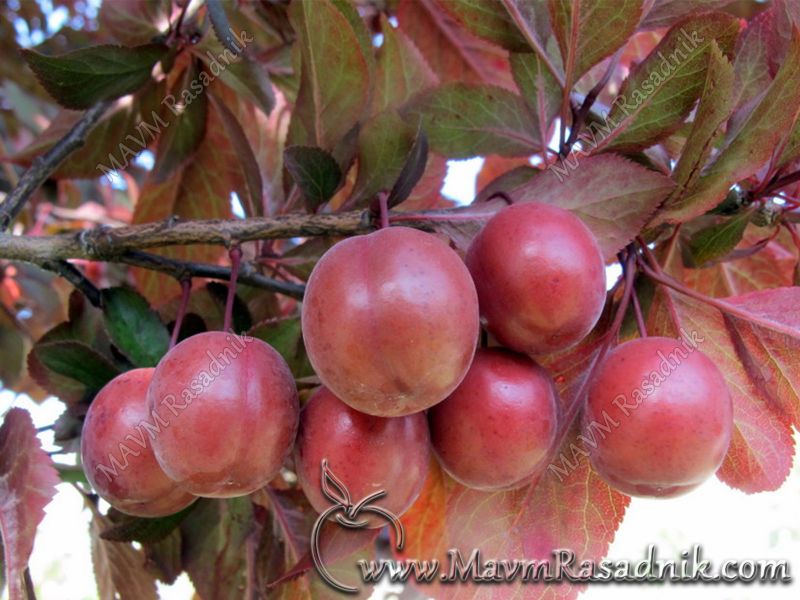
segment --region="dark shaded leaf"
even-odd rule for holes
[[[314,210],[332,197],[341,184],[343,175],[338,164],[331,154],[320,148],[304,146],[290,146],[284,150],[284,165],[304,195],[309,210]]]
[[[393,207],[401,203],[409,197],[417,184],[425,173],[428,159],[428,144],[426,134],[420,129],[418,129],[414,142],[408,154],[404,165],[392,188],[387,201],[388,207]]]
[[[156,312],[151,309],[144,297],[129,288],[110,288],[102,291],[105,326],[111,340],[120,351],[137,367],[155,367],[167,350],[169,343],[169,333]]]
[[[126,515],[119,513],[112,526],[100,532],[100,537],[105,540],[117,542],[129,542],[134,541],[142,543],[155,543],[163,540],[173,532],[194,508],[196,504],[192,504],[177,513],[159,518],[143,518]]]
[[[96,46],[75,51],[59,56],[46,56],[30,50],[23,50],[23,56],[46,90],[64,107],[74,109],[86,109],[100,101],[113,99],[132,93],[144,85],[150,78],[150,73],[154,65],[166,53],[166,46],[150,44],[131,48],[109,45]]]

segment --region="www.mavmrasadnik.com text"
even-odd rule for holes
[[[681,583],[726,583],[743,582],[790,583],[792,578],[788,561],[775,559],[728,559],[719,562],[717,567],[712,561],[703,558],[701,546],[695,545],[680,554],[678,558],[662,559],[658,557],[656,547],[650,544],[641,560],[579,560],[573,551],[566,549],[556,549],[549,560],[485,559],[477,548],[466,556],[459,549],[449,549],[446,560],[361,560],[357,562],[362,580],[366,583],[375,583],[386,577],[392,582],[440,583],[580,583],[658,583],[662,582]]]

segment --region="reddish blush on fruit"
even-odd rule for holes
[[[303,335],[309,358],[322,383],[344,402],[360,411],[379,416],[403,416],[424,410],[446,398],[463,378],[472,360],[479,330],[478,304],[474,284],[463,262],[451,248],[432,235],[405,227],[391,227],[341,241],[325,254],[314,268],[307,285],[302,310]]]
[[[126,514],[142,517],[159,517],[175,513],[190,505],[197,498],[181,488],[165,474],[153,455],[151,419],[146,400],[147,390],[155,369],[143,368],[125,372],[107,383],[96,396],[90,406],[84,422],[81,440],[81,459],[86,476],[95,491],[115,508]]]
[[[731,398],[725,380],[716,365],[690,342],[662,337],[647,337],[623,343],[610,352],[590,385],[588,402],[583,421],[584,436],[597,442],[588,448],[594,469],[612,486],[627,494],[639,496],[668,497],[680,495],[694,489],[716,472],[726,455],[731,438],[733,425]]]
[[[263,341],[249,336],[238,336],[219,331],[211,331],[192,336],[179,343],[163,357],[156,368],[148,395],[150,409],[156,411],[167,423],[154,441],[155,456],[167,475],[188,491],[199,496],[224,498],[246,495],[264,486],[277,475],[294,442],[299,414],[297,391],[291,371],[279,353]]]
[[[530,482],[545,466],[556,438],[559,420],[557,395],[552,379],[546,370],[526,356],[498,348],[479,350],[467,375],[457,389],[445,400],[428,411],[433,450],[444,470],[456,480],[469,487],[487,491],[513,488]]]
[[[589,333],[600,317],[606,298],[606,282],[604,260],[596,238],[584,223],[570,212],[555,206],[538,203],[523,203],[504,208],[490,220],[472,242],[466,256],[466,263],[473,277],[478,294],[481,314],[488,329],[502,345],[525,354],[549,353],[565,349],[577,343]]]
[[[359,412],[338,399],[330,390],[321,387],[309,400],[302,410],[295,452],[295,465],[299,481],[307,498],[315,510],[321,513],[331,506],[331,501],[323,494],[321,486],[321,463],[326,458],[332,472],[346,487],[354,504],[374,492],[385,491],[386,495],[374,503],[399,516],[411,506],[419,494],[428,471],[430,455],[428,426],[424,415],[420,413],[401,417],[379,417]],[[371,528],[387,525],[385,521],[365,514],[360,516],[369,520]]]

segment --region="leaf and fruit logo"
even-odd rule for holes
[[[320,533],[325,522],[331,518],[344,527],[350,529],[361,529],[368,526],[369,520],[358,518],[363,513],[371,513],[380,516],[393,527],[397,542],[395,548],[399,551],[403,549],[405,541],[405,533],[404,528],[398,517],[390,511],[373,503],[386,495],[386,491],[380,490],[366,496],[357,503],[352,502],[351,495],[345,484],[334,474],[329,465],[327,459],[322,459],[321,464],[321,488],[324,495],[333,504],[329,508],[322,512],[317,519],[312,529],[311,538],[311,552],[314,565],[322,579],[328,584],[337,590],[349,593],[357,593],[358,589],[340,582],[335,579],[325,566],[320,549]]]

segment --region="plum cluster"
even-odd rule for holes
[[[165,399],[178,399],[210,357],[226,352],[231,335],[215,331],[194,336],[173,347],[155,368],[130,371],[110,382],[93,401],[84,424],[82,456],[87,475],[99,494],[122,512],[144,516],[168,515],[190,504],[196,496],[226,497],[250,494],[274,478],[292,451],[298,479],[312,507],[321,512],[330,505],[321,491],[321,464],[324,458],[356,500],[384,490],[383,506],[398,515],[409,509],[423,487],[432,451],[442,468],[460,484],[485,491],[514,489],[540,476],[556,452],[565,424],[554,380],[533,357],[565,350],[580,342],[596,325],[606,301],[605,264],[598,242],[583,222],[567,210],[545,204],[527,203],[507,207],[494,216],[474,239],[464,260],[437,236],[406,227],[390,227],[339,242],[320,259],[309,278],[302,307],[302,331],[309,359],[322,384],[300,411],[294,380],[283,358],[266,343],[252,339],[200,393],[142,446],[130,467],[110,478],[97,471],[136,425],[165,409]],[[731,399],[721,373],[705,355],[676,338],[646,337],[621,344],[606,355],[591,381],[582,423],[595,469],[613,486],[629,495],[672,496],[696,487],[719,467],[728,448],[732,427]],[[482,324],[500,346],[477,348]],[[604,435],[592,431],[600,422]]]

